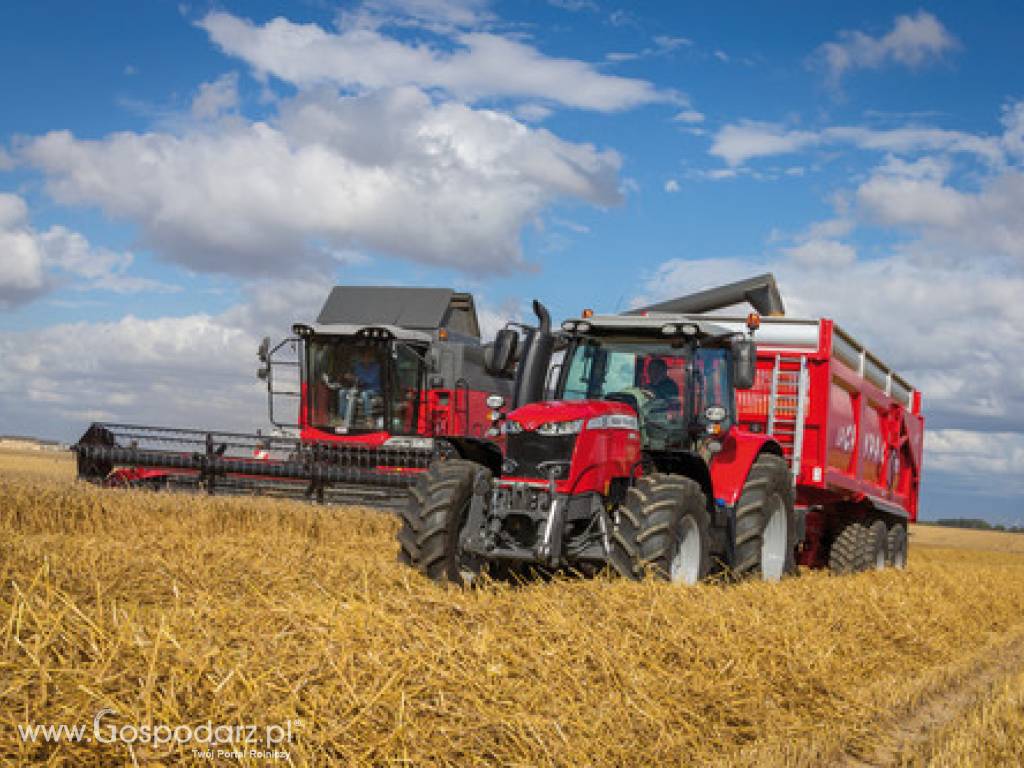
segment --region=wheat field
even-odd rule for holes
[[[76,483],[68,457],[0,453],[0,759],[9,764],[92,765],[222,764],[227,765],[534,765],[547,766],[1016,765],[1024,747],[1024,537],[916,527],[912,532],[910,569],[838,578],[811,571],[777,584],[704,585],[692,588],[600,578],[462,590],[433,584],[396,563],[395,518],[369,509],[317,507],[296,502],[96,489]],[[87,725],[104,711],[104,727],[253,726],[260,739],[274,729],[274,749],[237,732],[213,745],[198,739],[157,744],[139,738],[43,741],[22,735],[30,725]]]

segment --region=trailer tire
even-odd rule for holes
[[[795,571],[796,518],[790,472],[784,458],[774,454],[764,453],[757,458],[748,475],[736,508],[733,572],[740,577],[759,577],[767,581],[775,581]]]
[[[887,553],[888,547],[888,534],[884,520],[876,520],[868,526],[865,551],[865,570],[883,570],[886,566],[888,557]]]
[[[887,566],[901,570],[906,569],[908,550],[908,542],[907,529],[905,525],[901,523],[895,523],[889,529],[887,536]]]
[[[868,530],[862,523],[854,521],[846,524],[832,542],[829,552],[829,568],[835,575],[846,575],[864,570],[866,566],[866,554],[868,534]]]
[[[642,477],[628,491],[625,499],[616,512],[617,521],[610,539],[609,563],[624,578],[639,579],[648,574],[659,580],[690,584],[697,583],[707,575],[710,567],[709,549],[710,523],[705,495],[698,482],[683,476],[657,474]]]
[[[476,564],[467,563],[460,555],[458,543],[460,529],[465,520],[472,497],[474,483],[479,472],[490,473],[478,464],[466,460],[450,459],[433,463],[411,488],[408,502],[401,516],[402,524],[397,537],[399,544],[399,561],[414,568],[435,581],[467,585],[480,570]]]

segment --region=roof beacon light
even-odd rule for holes
[[[589,308],[584,308],[581,314],[581,318],[587,319],[593,317],[594,313],[593,309]]]
[[[755,312],[751,312],[747,317],[747,326],[750,331],[755,331],[760,327],[761,319],[759,314]]]

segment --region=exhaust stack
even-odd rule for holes
[[[539,301],[533,300],[533,309],[538,319],[538,325],[528,331],[525,342],[516,377],[513,404],[514,408],[542,400],[549,367],[555,344],[555,338],[551,331],[551,321],[549,312]]]

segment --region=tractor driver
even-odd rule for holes
[[[668,375],[668,366],[662,358],[654,358],[649,361],[647,369],[648,384],[643,388],[652,394],[654,399],[668,402],[672,402],[679,399],[679,387]]]

